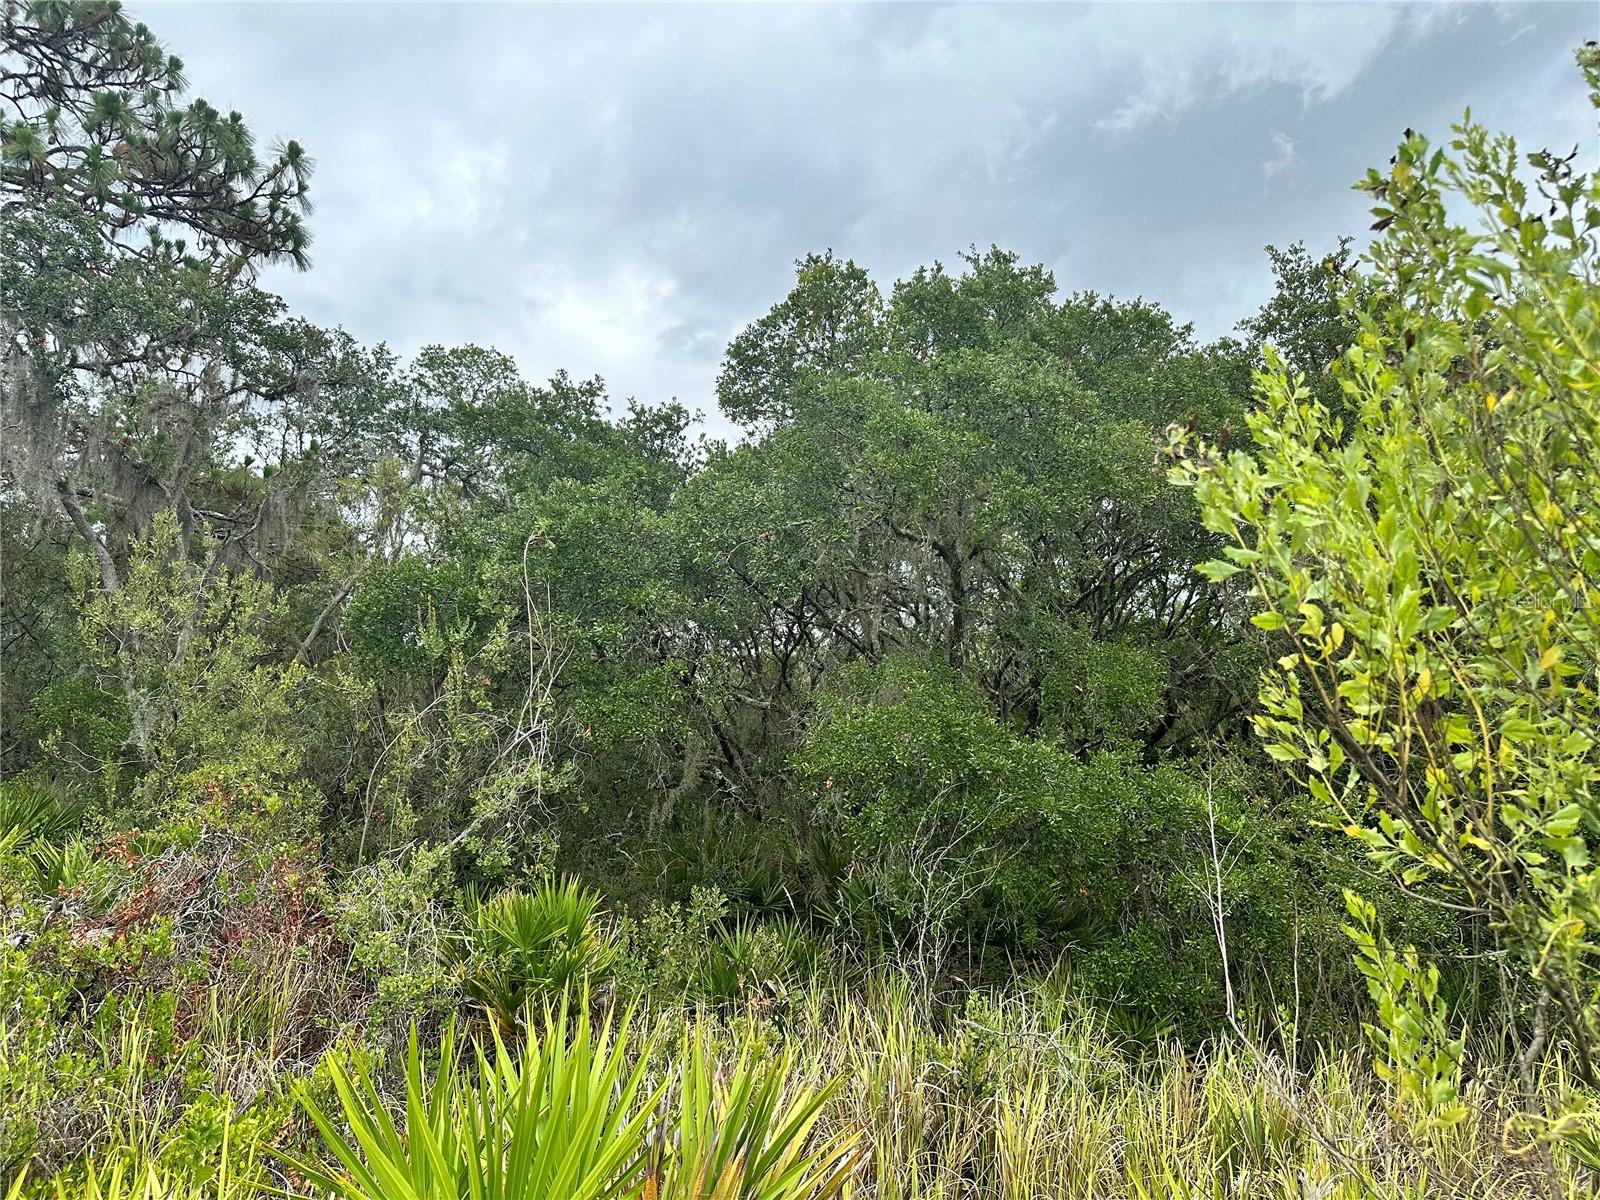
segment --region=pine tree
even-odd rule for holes
[[[286,260],[304,268],[309,234],[304,222],[311,162],[297,143],[290,140],[262,160],[240,113],[221,113],[199,98],[183,104],[186,85],[180,60],[166,53],[147,26],[130,21],[115,0],[7,0],[3,7],[4,67],[0,74],[0,204],[8,217],[20,208],[64,201],[93,214],[102,235],[120,249],[133,249],[132,232],[143,229],[150,237],[141,253],[178,258],[193,256],[234,274],[259,262]]]

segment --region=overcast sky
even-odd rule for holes
[[[273,270],[264,280],[302,315],[407,353],[432,342],[490,344],[514,355],[533,380],[560,369],[607,378],[614,399],[679,400],[711,413],[716,368],[727,339],[786,293],[795,257],[830,247],[870,268],[883,286],[921,264],[996,242],[1052,269],[1061,287],[1156,300],[1211,338],[1256,309],[1271,288],[1262,246],[1303,239],[1317,251],[1367,227],[1361,198],[1348,189],[1367,164],[1385,162],[1404,126],[1441,136],[1464,108],[1529,145],[1582,146],[1594,161],[1594,125],[1569,52],[1600,31],[1600,5],[1585,3],[1458,4],[820,5],[130,4],[185,63],[195,94],[243,113],[262,141],[295,137],[315,159],[312,270]]]

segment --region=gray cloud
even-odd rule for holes
[[[1212,337],[1263,301],[1271,282],[1260,247],[1302,238],[1317,247],[1367,224],[1350,184],[1367,164],[1385,160],[1404,125],[1441,135],[1464,108],[1535,143],[1569,144],[1593,136],[1569,49],[1594,31],[1591,3],[1406,8],[1383,5],[628,6],[144,4],[137,11],[186,61],[197,94],[242,111],[262,137],[296,136],[317,159],[314,269],[304,276],[275,271],[266,280],[306,316],[409,351],[429,342],[479,341],[512,352],[534,378],[562,369],[606,376],[614,394],[714,408],[711,386],[722,345],[785,292],[795,257],[830,246],[872,268],[884,284],[919,264],[996,242],[1053,268],[1063,287],[1151,297]]]

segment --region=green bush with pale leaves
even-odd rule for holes
[[[1175,432],[1175,480],[1194,487],[1207,526],[1223,540],[1223,556],[1203,569],[1214,582],[1245,581],[1260,606],[1254,624],[1277,635],[1280,658],[1263,675],[1256,726],[1270,755],[1299,772],[1330,820],[1342,822],[1402,884],[1486,922],[1532,997],[1521,1053],[1532,1064],[1552,1039],[1571,1047],[1580,1079],[1600,1084],[1600,878],[1593,856],[1600,839],[1600,215],[1600,179],[1547,152],[1521,156],[1512,140],[1465,120],[1445,148],[1410,132],[1386,172],[1371,171],[1361,186],[1376,202],[1369,296],[1355,342],[1334,369],[1354,417],[1347,429],[1271,354],[1250,423],[1255,448],[1222,455]],[[1600,52],[1591,44],[1578,54],[1600,109]],[[1420,996],[1387,1016],[1386,1025],[1433,1018]],[[1426,1054],[1417,1048],[1411,1068],[1427,1073]]]

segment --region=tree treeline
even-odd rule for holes
[[[1355,332],[1350,249],[1271,251],[1277,292],[1233,337],[1206,344],[1156,304],[1062,291],[1048,271],[993,248],[885,285],[831,251],[802,259],[791,292],[730,342],[716,385],[719,408],[745,435],[708,441],[679,404],[615,403],[598,378],[531,382],[494,349],[429,347],[409,360],[300,320],[255,282],[266,262],[305,263],[309,160],[295,142],[261,154],[239,117],[184,100],[181,66],[113,3],[8,3],[4,139],[4,773],[70,797],[92,829],[152,825],[208,781],[270,793],[339,880],[398,872],[435,897],[574,874],[621,905],[686,902],[713,889],[734,912],[785,916],[866,954],[900,953],[967,978],[1064,955],[1078,979],[1136,1021],[1205,1030],[1238,988],[1287,1021],[1329,1019],[1351,970],[1340,926],[1343,888],[1369,893],[1411,940],[1446,949],[1476,935],[1472,922],[1423,908],[1368,878],[1359,852],[1256,747],[1247,723],[1269,645],[1243,588],[1213,587],[1195,571],[1221,547],[1158,451],[1171,424],[1247,450],[1252,379],[1269,339],[1335,410],[1343,393],[1326,372]]]

